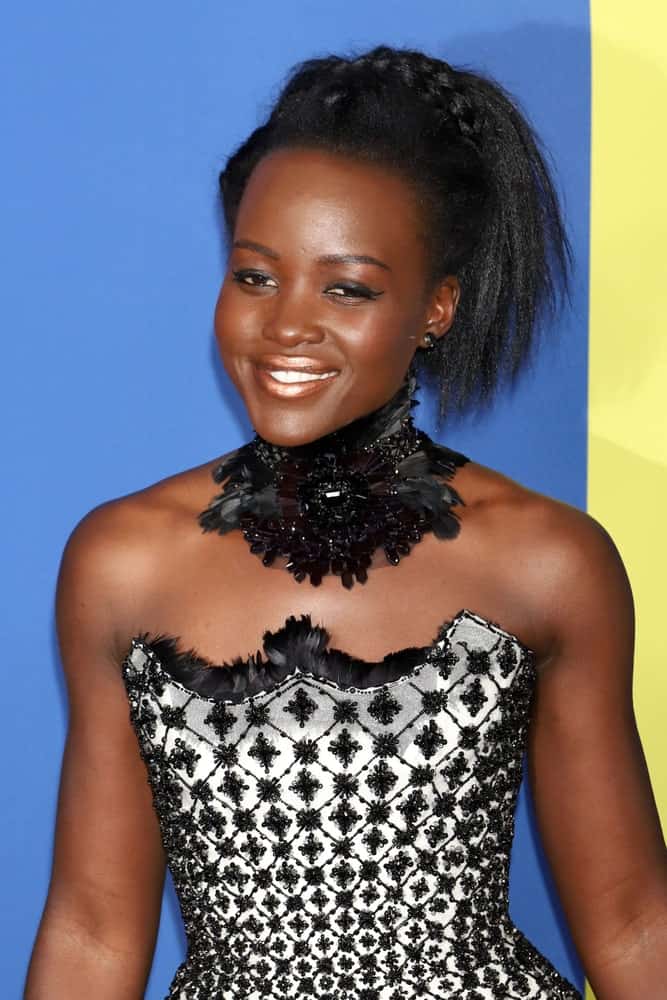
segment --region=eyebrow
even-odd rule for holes
[[[346,263],[364,263],[376,265],[390,272],[391,270],[390,266],[384,262],[370,255],[362,254],[328,254],[320,256],[316,260],[317,263],[325,264]],[[273,250],[261,244],[251,240],[244,239],[240,239],[233,242],[233,248],[243,248],[253,250],[265,256],[278,260],[280,255]]]

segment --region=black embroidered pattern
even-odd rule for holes
[[[455,537],[460,527],[454,507],[465,502],[447,481],[468,457],[437,443],[414,425],[410,411],[415,405],[416,377],[410,368],[401,389],[382,408],[308,444],[289,448],[278,446],[256,435],[252,441],[227,456],[212,472],[215,483],[225,482],[222,490],[197,517],[202,530],[224,534],[239,527],[254,554],[260,555],[265,566],[272,565],[278,556],[287,558],[285,567],[299,583],[308,577],[312,585],[319,585],[326,574],[337,574],[348,590],[357,581],[365,584],[375,550],[382,549],[388,562],[395,566],[428,531],[443,539]]]
[[[532,652],[515,637],[465,609],[443,626],[431,646],[399,651],[374,664],[328,648],[328,635],[305,617],[265,636],[264,656],[216,668],[192,651],[180,650],[175,637],[136,636],[122,666],[132,719],[145,765],[188,937],[188,956],[175,973],[169,992],[170,1000],[282,1000],[311,997],[321,1000],[512,1000],[581,1000],[581,995],[511,922],[508,909],[508,878],[515,808],[536,675]]]

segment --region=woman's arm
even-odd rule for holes
[[[80,522],[68,541],[61,564],[56,601],[58,640],[68,689],[70,716],[61,776],[51,881],[28,972],[24,1000],[139,1000],[143,997],[156,939],[165,869],[165,860],[145,769],[129,719],[129,709],[120,669],[122,634],[137,578],[141,578],[128,517],[122,501],[95,509]]]
[[[632,691],[634,639],[633,595],[621,558],[611,538],[596,520],[572,508],[559,508],[548,527],[546,544],[540,544],[540,600],[553,627],[552,655],[540,665],[535,707],[529,738],[529,776],[540,832],[575,943],[597,1000],[664,1000],[667,996],[667,853],[634,715]]]

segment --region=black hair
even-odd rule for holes
[[[448,413],[489,402],[503,380],[513,381],[533,353],[537,334],[547,313],[551,318],[569,288],[571,253],[554,184],[539,140],[513,98],[496,82],[476,72],[457,68],[419,51],[382,45],[348,58],[334,55],[306,60],[293,67],[268,117],[230,156],[219,178],[227,234],[233,234],[239,204],[251,171],[265,154],[283,147],[319,148],[397,170],[410,182],[422,205],[430,263],[429,288],[446,275],[457,275],[461,285],[461,297],[452,328],[429,349],[416,350],[414,369],[438,387],[438,422]]]

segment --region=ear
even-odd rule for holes
[[[425,327],[434,337],[439,338],[448,332],[453,323],[461,292],[460,284],[456,276],[450,275],[439,280],[428,299],[425,314]]]

